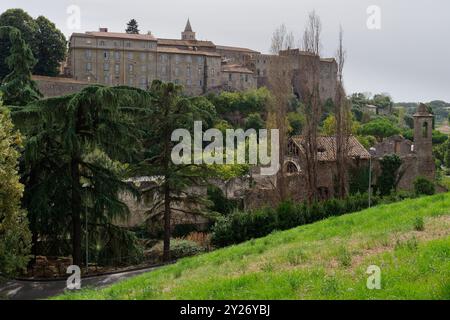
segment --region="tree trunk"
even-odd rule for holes
[[[81,188],[80,183],[80,174],[78,164],[78,160],[77,162],[74,158],[71,162],[72,190],[71,189],[72,197],[71,201],[72,221],[72,251],[73,265],[81,266],[82,261],[81,258],[81,197],[80,192]]]
[[[170,261],[171,257],[170,256],[170,249],[171,227],[171,220],[170,197],[170,190],[169,185],[167,180],[166,179],[166,184],[164,188],[164,195],[165,199],[164,201],[165,205],[164,214],[164,244],[163,257],[163,261],[166,262]]]

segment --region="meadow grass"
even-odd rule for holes
[[[183,259],[174,264],[101,289],[86,288],[78,292],[68,292],[54,299],[249,299],[450,299],[450,194],[442,194],[434,196],[404,201],[389,205],[383,205],[359,212],[329,219],[283,232],[275,232],[268,236],[194,257]],[[381,290],[367,290],[367,269],[371,264],[381,267]]]

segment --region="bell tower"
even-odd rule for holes
[[[425,104],[421,103],[418,107],[416,112],[413,117],[414,117],[414,150],[417,156],[417,174],[426,177],[431,180],[434,180],[435,176],[435,165],[432,152],[433,115],[429,112],[428,108]]]
[[[196,40],[196,34],[192,29],[189,18],[188,19],[185,29],[182,33],[182,40],[188,40],[192,41]]]

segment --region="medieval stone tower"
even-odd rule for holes
[[[182,40],[196,40],[196,34],[197,33],[193,32],[190,22],[189,18],[188,20],[185,29],[182,33]]]
[[[414,115],[414,150],[417,156],[417,175],[425,177],[433,181],[435,177],[435,165],[432,153],[432,141],[433,119],[433,115],[428,110],[427,106],[421,103],[418,107],[417,111]]]

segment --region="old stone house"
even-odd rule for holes
[[[376,184],[376,178],[381,172],[379,161],[384,156],[388,154],[397,154],[403,162],[399,170],[397,180],[397,188],[400,190],[413,190],[414,186],[414,180],[419,176],[427,178],[431,181],[435,181],[435,166],[432,147],[432,131],[433,115],[429,113],[427,106],[421,103],[414,115],[414,142],[410,141],[402,136],[397,135],[386,139],[374,146],[372,155],[374,159],[374,184]]]

